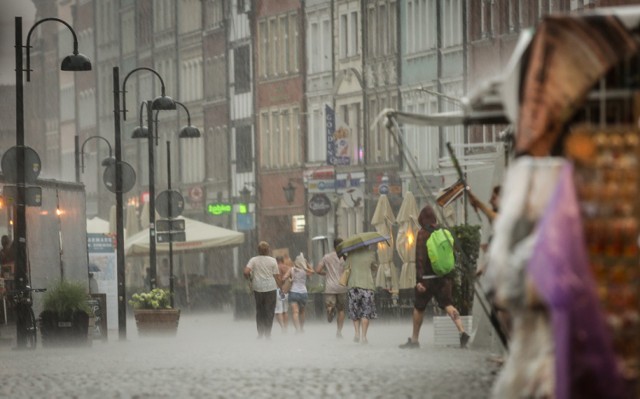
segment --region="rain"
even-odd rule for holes
[[[638,108],[637,99],[640,5],[633,0],[322,0],[38,1],[4,0],[0,6],[0,237],[0,375],[0,397],[23,398],[271,397],[542,398],[623,398],[640,396],[637,276]]]

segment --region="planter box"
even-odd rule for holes
[[[434,322],[434,345],[453,346],[459,347],[460,343],[458,330],[452,320],[449,316],[434,316],[433,320]],[[462,323],[465,330],[468,334],[471,334],[472,328],[472,316],[461,316]]]
[[[176,336],[180,314],[180,309],[134,309],[134,315],[139,336],[155,336],[159,335],[164,336]]]
[[[75,312],[69,317],[62,318],[56,312],[50,311],[43,311],[39,318],[42,343],[44,347],[53,346],[86,346],[91,345],[91,340],[89,340],[89,315],[82,311]]]

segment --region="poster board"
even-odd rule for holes
[[[98,293],[103,293],[106,297],[106,317],[108,329],[118,329],[118,321],[117,284],[116,261],[116,253],[113,239],[110,235],[104,234],[87,234],[89,262],[89,273],[93,273],[98,285]]]

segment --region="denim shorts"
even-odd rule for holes
[[[308,294],[306,293],[289,292],[289,301],[290,303],[294,302],[299,304],[299,306],[303,307],[305,306],[308,299]]]

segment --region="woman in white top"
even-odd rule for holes
[[[306,285],[306,277],[314,273],[313,269],[304,257],[302,253],[294,260],[294,267],[290,269],[285,276],[285,279],[291,276],[293,281],[291,289],[289,293],[289,304],[291,308],[293,321],[297,333],[301,333],[304,332],[305,311],[306,303],[308,299],[308,295]]]

